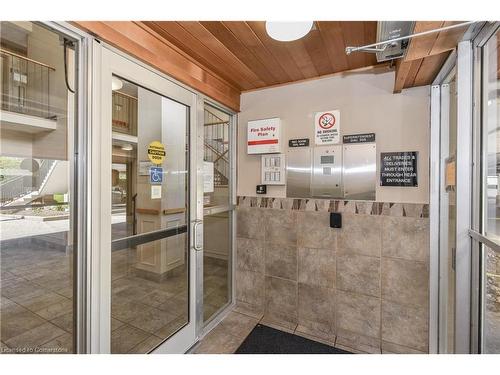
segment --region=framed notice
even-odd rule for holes
[[[380,186],[412,187],[418,187],[418,175],[417,171],[418,153],[417,151],[410,151],[408,152],[393,152],[381,153],[380,176]]]
[[[203,163],[203,189],[204,193],[209,193],[214,192],[214,163],[205,161]]]
[[[146,176],[150,174],[149,169],[155,165],[152,162],[148,161],[139,161],[139,170],[138,174],[141,176]]]
[[[269,119],[256,120],[248,121],[247,130],[247,154],[258,154],[281,153],[281,122],[280,118],[271,118]]]
[[[315,145],[329,145],[336,144],[340,143],[340,110],[329,110],[331,111],[317,112],[315,115],[314,121],[315,141]]]

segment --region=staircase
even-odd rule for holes
[[[225,121],[209,110],[205,108],[204,113],[204,160],[210,162],[214,163],[214,186],[224,187],[228,186],[229,178],[229,161],[228,157],[229,149],[229,121]]]
[[[31,175],[15,177],[4,182],[0,183],[0,206],[7,206],[12,204],[25,203],[33,200],[39,197],[38,193],[43,189],[57,162],[53,160],[42,160],[38,170]]]

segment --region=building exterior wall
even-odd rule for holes
[[[264,315],[264,321],[315,339],[370,353],[390,352],[401,353],[428,352],[429,227],[428,204],[412,204],[246,197],[239,197],[237,210],[236,303],[239,310],[251,315]],[[341,212],[343,216],[343,228],[335,229],[329,228],[329,212]]]

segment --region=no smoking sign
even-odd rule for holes
[[[340,110],[331,110],[329,111],[317,112],[315,115],[315,145],[325,145],[336,144],[340,143]]]

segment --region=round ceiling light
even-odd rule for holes
[[[112,91],[119,90],[123,87],[123,81],[118,78],[114,76],[112,76]]]
[[[309,33],[313,26],[313,21],[306,21],[304,22],[266,22],[266,31],[269,36],[274,39],[280,41],[291,41],[299,39],[303,37]]]
[[[131,151],[133,150],[133,146],[131,144],[127,143],[123,145],[122,145],[121,149],[125,151]]]

